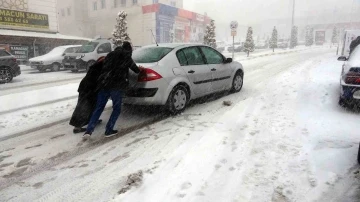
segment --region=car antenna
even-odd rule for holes
[[[159,45],[153,32],[151,28],[150,30],[155,41],[157,46],[159,46]]]

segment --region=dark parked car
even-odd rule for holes
[[[0,83],[7,83],[12,81],[13,79],[13,77],[15,77],[21,74],[21,71],[16,59],[16,58],[5,50],[4,49],[0,49]]]

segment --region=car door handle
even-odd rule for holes
[[[214,68],[212,69],[211,70],[211,71],[215,71],[218,70]]]
[[[193,74],[196,72],[192,70],[190,71],[188,71],[188,73]]]

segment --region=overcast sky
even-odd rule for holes
[[[231,21],[236,20],[241,25],[238,29],[238,34],[235,40],[242,40],[245,36],[248,25],[253,27],[255,35],[261,37],[264,35],[270,35],[272,30],[273,26],[277,26],[280,37],[285,37],[289,35],[291,27],[292,0],[184,0],[184,8],[202,14],[207,13],[209,17],[215,20],[217,27],[216,31],[218,40],[223,40],[227,41],[232,40],[230,37],[230,30],[229,25]],[[314,24],[324,24],[344,22],[349,22],[351,17],[356,21],[360,21],[360,0],[296,0],[295,25]]]
[[[232,20],[237,20],[240,24],[247,25],[256,23],[260,23],[265,20],[272,19],[290,18],[291,14],[292,2],[294,0],[184,0],[184,8],[195,12],[202,13],[207,12],[209,16],[215,19],[219,22],[229,22]],[[353,0],[296,0],[296,17],[305,17],[311,15],[321,15],[325,13],[333,13],[335,10],[345,12],[350,12]],[[357,10],[358,6],[352,8]],[[359,0],[354,0],[359,2]]]

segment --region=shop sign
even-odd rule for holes
[[[10,26],[25,27],[32,28],[49,29],[49,22],[48,15],[44,14],[33,13],[27,12],[19,11],[4,9],[0,8],[0,25]]]
[[[28,60],[28,56],[29,48],[28,46],[14,46],[10,45],[10,53],[18,60]]]

